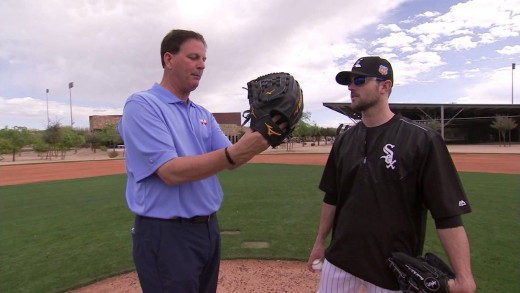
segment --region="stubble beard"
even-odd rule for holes
[[[355,111],[360,112],[364,112],[378,104],[379,98],[379,97],[374,95],[374,96],[363,98],[357,97],[356,101],[351,104],[351,108]]]

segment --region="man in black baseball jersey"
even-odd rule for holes
[[[449,283],[451,292],[475,292],[476,286],[471,271],[469,242],[460,216],[471,211],[470,206],[455,168],[442,137],[435,131],[392,112],[389,107],[388,100],[393,84],[393,72],[391,64],[387,60],[374,56],[359,58],[351,70],[338,73],[335,80],[340,84],[348,86],[351,93],[351,107],[362,114],[361,122],[345,131],[335,142],[329,155],[319,187],[325,192],[318,234],[308,261],[308,268],[312,271],[312,262],[317,259],[323,260],[319,293],[331,292],[378,293],[399,291],[399,287],[395,277],[386,264],[386,260],[393,252],[400,251],[415,257],[422,254],[425,235],[427,213],[428,209],[434,218],[438,235],[456,275]],[[332,237],[329,246],[325,250],[325,240],[332,230]]]

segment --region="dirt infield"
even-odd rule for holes
[[[252,260],[222,260],[217,293],[244,292],[254,293],[267,292],[316,292],[320,276],[307,271],[304,262]],[[24,164],[0,165],[0,186],[57,180],[92,177],[125,173],[124,159],[102,159],[96,158],[96,160],[43,163],[39,160]],[[452,157],[458,171],[513,174],[520,174],[520,154],[484,154],[452,153]],[[69,293],[96,293],[100,292],[121,293],[134,293],[141,292],[135,272],[107,279],[83,288],[72,291]],[[270,163],[312,165],[324,165],[329,153],[323,152],[321,153],[286,153],[264,154],[256,156],[250,163]]]
[[[60,162],[29,164],[23,164],[0,166],[0,186],[5,185],[10,185],[57,180],[93,177],[125,173],[125,169],[124,160],[117,160],[84,161],[70,162]]]
[[[125,173],[124,159],[112,159],[109,160],[58,162],[47,163],[6,165],[0,166],[0,186],[57,180],[93,177],[116,174],[121,174]],[[512,174],[520,174],[520,154],[481,154],[453,153],[452,157],[458,171],[471,172],[497,173]],[[313,165],[324,165],[327,159],[328,153],[297,153],[281,154],[263,154],[255,157],[249,162],[254,163],[269,163],[290,164]]]

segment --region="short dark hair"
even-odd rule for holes
[[[200,41],[206,46],[207,46],[203,36],[199,33],[192,31],[186,30],[174,29],[167,34],[162,40],[160,53],[161,55],[161,62],[164,69],[165,64],[164,61],[164,54],[167,52],[174,54],[178,53],[182,44],[188,40],[195,39]]]

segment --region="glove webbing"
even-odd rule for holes
[[[403,293],[428,293],[424,291],[415,283],[415,280],[410,277],[405,273],[401,270],[400,270],[398,266],[395,262],[388,258],[389,266],[392,270],[397,276],[397,280],[400,288]]]

